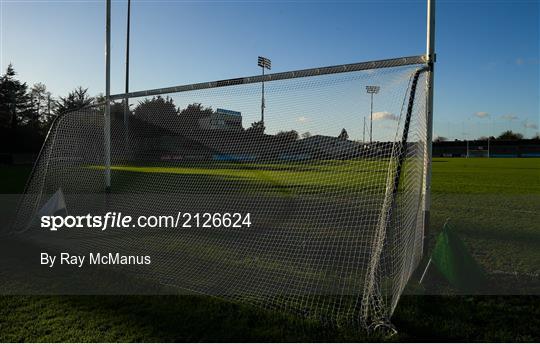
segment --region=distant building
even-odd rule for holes
[[[202,129],[213,130],[243,130],[242,121],[242,117],[241,112],[223,109],[218,108],[214,113],[207,117],[199,120],[199,124]]]

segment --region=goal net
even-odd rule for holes
[[[151,256],[151,264],[118,264],[110,267],[118,276],[167,286],[167,292],[204,294],[280,310],[336,324],[354,324],[362,326],[388,321],[406,284],[421,258],[424,226],[422,210],[426,152],[426,68],[422,57],[412,57],[219,81],[129,94],[129,115],[124,119],[123,95],[113,96],[110,119],[110,169],[107,165],[108,129],[104,116],[105,106],[98,105],[62,115],[54,122],[22,198],[13,232],[16,236],[54,250],[69,247],[72,252],[117,252],[130,256]],[[138,224],[128,228],[103,230],[72,228],[51,232],[36,224],[35,216],[60,189],[69,215],[102,214],[109,211],[137,217],[169,215],[181,221],[152,228]],[[111,187],[106,191],[105,176],[110,171]],[[366,93],[366,86],[378,86],[377,93]],[[261,93],[264,80],[264,103]],[[78,293],[75,289],[61,293]]]
[[[480,145],[470,144],[467,151],[467,157],[471,157],[478,158],[482,157],[483,158],[488,158],[490,154],[489,148],[486,144],[486,146]]]

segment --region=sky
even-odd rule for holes
[[[426,1],[142,1],[132,0],[130,89],[133,91],[260,74],[256,61],[259,55],[271,58],[273,72],[424,54],[426,29]],[[507,128],[530,137],[538,133],[540,110],[540,36],[540,6],[538,1],[441,1],[437,1],[436,46],[437,58],[435,78],[434,135],[460,139],[498,134]],[[63,96],[79,85],[89,89],[90,94],[104,93],[105,1],[50,1],[0,0],[0,66],[3,71],[12,62],[20,79],[30,84],[44,82],[54,96]],[[113,1],[112,14],[111,90],[113,94],[124,92],[126,1]],[[334,123],[322,114],[307,111],[286,124],[280,122],[279,127],[301,131],[326,125],[334,132],[342,123]],[[388,100],[382,92],[375,100],[374,111],[378,113],[376,127],[379,134],[394,118]],[[355,139],[363,135],[361,120],[348,111],[346,116]],[[268,96],[267,101],[268,116],[286,109],[288,105]],[[367,95],[362,94],[357,102],[343,105],[343,111],[360,108],[369,112]],[[245,106],[245,124],[256,119],[256,108]],[[242,107],[240,102],[227,105],[234,110]],[[345,86],[342,95],[353,92],[352,87]],[[332,101],[332,93],[326,93],[324,101]],[[254,94],[250,105],[260,104]],[[336,100],[340,97],[339,90],[334,90]],[[303,93],[298,99],[307,99],[308,95]]]

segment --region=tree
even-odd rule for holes
[[[435,138],[434,142],[444,142],[448,140],[447,138],[442,136],[439,136]]]
[[[288,141],[295,141],[299,139],[299,135],[297,131],[293,130],[289,130],[291,131],[281,131],[276,134],[276,138],[279,138]]]
[[[34,111],[36,116],[35,120],[40,123],[48,123],[51,117],[54,110],[54,100],[51,96],[51,94],[43,83],[37,83],[32,86],[30,93],[31,98],[33,111]]]
[[[163,127],[170,128],[179,128],[179,117],[177,108],[172,98],[168,97],[164,98],[159,96],[149,99],[145,99],[136,106],[133,112],[135,118]]]
[[[112,102],[111,104],[110,111],[111,119],[114,120],[122,121],[123,123],[124,117],[124,102]],[[131,115],[131,112],[128,108],[128,116]]]
[[[28,92],[27,84],[16,79],[16,73],[11,63],[4,74],[0,78],[0,146],[10,153],[21,152],[33,152],[38,150],[42,143],[43,137],[43,132],[36,118],[36,114],[33,110],[31,98]]]
[[[201,119],[210,117],[214,112],[211,107],[203,107],[201,103],[194,103],[187,106],[187,107],[179,112],[179,121],[182,127],[190,130],[199,128]]]
[[[338,137],[340,139],[344,140],[348,140],[349,136],[345,128],[344,127]]]
[[[88,89],[85,89],[80,86],[69,93],[67,97],[60,97],[56,104],[56,114],[59,115],[84,108],[89,106],[94,103],[94,98],[88,95]]]
[[[27,84],[21,82],[15,78],[16,73],[11,63],[9,64],[5,74],[1,76],[0,81],[0,127],[14,129],[21,125],[27,124],[33,116],[30,97],[27,91]]]
[[[102,93],[98,93],[94,98],[94,103],[97,104],[105,103],[105,95]]]
[[[255,123],[254,121],[248,129],[246,129],[246,132],[256,134],[264,134],[265,128],[264,123],[261,121],[256,121]]]
[[[497,139],[502,140],[519,140],[523,139],[523,135],[520,133],[514,133],[513,131],[509,130],[507,130],[499,135],[497,138]]]
[[[115,101],[111,101],[110,110],[111,120],[123,121],[124,115],[124,102],[122,101],[119,102]],[[92,105],[100,111],[105,112],[105,95],[102,93],[98,93],[93,99]],[[128,109],[128,115],[131,115],[132,113],[131,109]]]
[[[306,132],[305,132],[300,136],[304,139],[311,137],[313,135],[308,131]]]

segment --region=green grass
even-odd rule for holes
[[[435,158],[433,164],[433,174],[432,193],[437,194],[470,194],[481,195],[490,194],[501,195],[503,199],[507,195],[540,195],[540,159],[534,158],[527,159],[513,158],[504,159],[458,158],[445,159],[441,158]]]
[[[223,340],[306,341],[320,340],[359,341],[368,339],[367,335],[344,329],[328,328],[320,324],[260,309],[217,300],[209,297],[181,296],[93,296],[1,296],[0,301],[0,341],[219,341]],[[540,206],[540,159],[435,159],[433,166],[432,191],[432,239],[448,217],[481,266],[491,272],[499,270],[524,274],[538,274],[540,265],[540,219],[538,213]],[[393,321],[399,330],[398,340],[532,341],[538,339],[540,331],[540,296],[422,296],[404,295],[394,314]],[[313,167],[310,173],[295,172],[286,166],[266,166],[262,173],[259,166],[233,172],[233,178],[246,179],[261,178],[261,173],[270,180],[282,180],[275,177],[275,173],[288,173],[294,181],[291,185],[319,180],[313,176],[322,173],[332,174],[337,162]],[[12,193],[21,191],[30,168],[1,166],[0,193]],[[194,170],[144,171],[149,172],[209,175],[231,179],[231,169],[213,169],[202,166]],[[360,165],[342,164],[341,168],[360,169]],[[327,182],[339,186],[341,182],[326,178]],[[127,166],[131,174],[141,173]]]
[[[265,164],[243,163],[239,164],[231,163],[201,163],[176,166],[128,166],[122,165],[112,166],[112,177],[116,186],[112,192],[122,192],[124,187],[131,193],[134,189],[131,185],[141,185],[146,182],[149,174],[155,174],[159,175],[161,185],[167,185],[166,193],[175,192],[183,193],[187,189],[192,189],[194,185],[204,185],[221,180],[227,182],[227,188],[229,192],[240,191],[246,193],[256,189],[258,193],[262,193],[286,196],[301,193],[320,193],[327,191],[349,193],[353,190],[359,192],[364,189],[383,188],[388,162],[384,160],[367,160],[351,161],[332,160],[308,164],[302,163],[283,163]],[[105,166],[87,166],[91,170],[103,170]],[[73,173],[89,173],[80,170]],[[366,178],[358,178],[362,175]]]
[[[488,271],[496,271],[515,272],[523,274],[540,274],[540,268],[540,183],[540,159],[475,159],[458,158],[454,159],[435,159],[433,164],[432,189],[432,220],[434,229],[440,229],[448,217],[453,225],[481,265]]]

